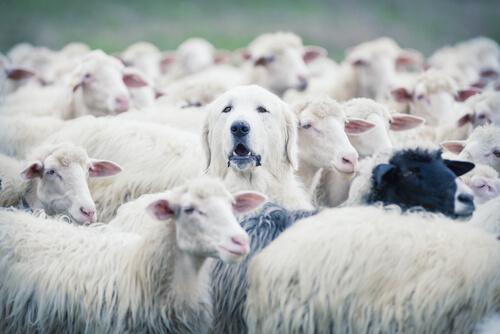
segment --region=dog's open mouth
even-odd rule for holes
[[[232,165],[236,168],[240,170],[244,170],[250,167],[256,166],[260,166],[261,156],[253,153],[244,143],[239,143],[234,147],[233,151],[228,158],[228,167]]]

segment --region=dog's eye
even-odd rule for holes
[[[184,209],[184,213],[188,214],[188,215],[193,213],[195,210],[195,208],[193,207],[188,207]]]
[[[232,110],[232,106],[226,106],[222,111],[223,113],[227,113],[231,111]]]
[[[261,106],[259,106],[258,108],[257,106],[257,111],[260,113],[269,113],[269,111],[265,108]]]

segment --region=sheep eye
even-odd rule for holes
[[[484,119],[486,116],[483,114],[479,114],[481,115],[478,115],[479,120],[480,119]]]
[[[195,208],[193,207],[188,207],[184,209],[184,213],[188,214],[192,214],[195,210]]]
[[[51,176],[56,174],[55,170],[54,169],[50,169],[48,170],[47,170],[45,174]]]
[[[421,94],[417,96],[417,99],[420,100],[424,99],[424,95]]]
[[[308,123],[307,124],[303,124],[301,127],[304,129],[308,129],[312,127],[312,124]]]
[[[269,113],[269,111],[265,108],[261,106],[259,106],[258,108],[257,106],[257,111],[260,113]]]
[[[232,106],[226,106],[222,111],[223,113],[227,113],[231,111],[232,110]]]
[[[494,154],[496,158],[500,158],[500,150],[496,150],[492,153]]]

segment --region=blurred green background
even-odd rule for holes
[[[360,42],[385,35],[393,37],[403,46],[416,48],[428,54],[438,47],[481,34],[500,41],[500,0],[439,0],[387,1],[365,0],[360,1],[304,0],[289,1],[279,0],[268,1],[262,0],[243,1],[237,0],[176,1],[162,0],[0,0],[0,51],[4,52],[14,44],[25,41],[58,49],[69,41],[83,41],[95,48],[101,48],[109,52],[119,51],[135,41],[144,40],[152,42],[164,50],[172,49],[188,37],[196,36],[205,37],[217,47],[231,49],[243,47],[257,35],[264,32],[282,30],[293,31],[301,35],[307,44],[316,44],[327,48],[335,59],[341,59],[345,48]]]

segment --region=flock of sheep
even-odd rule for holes
[[[201,38],[188,39],[174,51],[162,52],[150,43],[140,42],[113,56],[79,43],[71,43],[57,51],[24,43],[16,45],[0,58],[0,333],[500,333],[500,45],[482,36],[438,49],[428,59],[416,50],[402,48],[391,38],[381,38],[348,48],[344,61],[336,63],[321,46],[304,46],[300,37],[292,33],[277,32],[260,35],[246,47],[235,51],[218,50]]]

